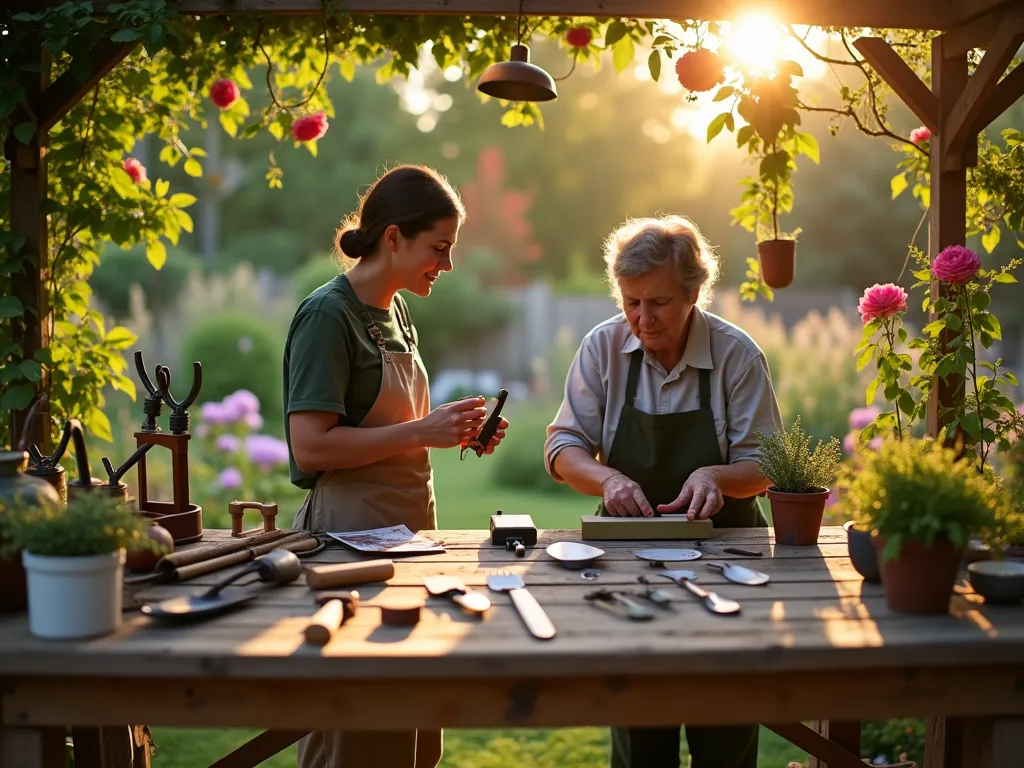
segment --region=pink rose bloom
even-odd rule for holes
[[[931,140],[932,132],[926,127],[922,126],[913,130],[910,135],[910,141],[916,144]]]
[[[874,419],[880,414],[880,409],[874,406],[869,407],[855,408],[851,413],[849,419],[849,425],[851,429],[859,431],[863,429],[874,421]]]
[[[218,477],[218,484],[223,489],[235,489],[241,487],[243,480],[242,473],[236,468],[230,467],[223,470]]]
[[[292,125],[292,133],[295,140],[301,142],[318,140],[324,136],[328,128],[328,122],[325,114],[322,112],[316,114],[302,117],[294,121]]]
[[[134,183],[138,184],[147,180],[147,174],[146,169],[139,160],[133,157],[128,157],[123,162],[123,168],[130,177]]]
[[[971,280],[977,273],[982,265],[977,253],[963,246],[954,245],[946,248],[935,258],[933,265],[933,272],[938,279],[953,284],[963,284]]]
[[[875,319],[887,319],[899,312],[906,311],[908,295],[905,290],[894,284],[888,283],[883,285],[876,284],[866,289],[858,305],[858,310],[865,324]]]

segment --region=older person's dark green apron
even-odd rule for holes
[[[657,515],[656,506],[673,501],[692,472],[703,467],[723,464],[711,403],[710,370],[699,369],[699,407],[695,410],[663,414],[650,414],[636,409],[634,402],[645,353],[642,349],[632,352],[624,402],[606,465],[617,470],[638,484]],[[756,768],[759,727],[755,725],[685,726],[692,768]],[[611,768],[679,768],[680,727],[630,728],[612,727]],[[767,527],[755,498],[739,499],[725,497],[723,508],[712,518],[716,528]],[[599,514],[608,514],[601,504]]]

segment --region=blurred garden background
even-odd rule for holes
[[[886,138],[870,138],[847,126],[829,138],[826,116],[808,115],[808,130],[822,137],[819,164],[804,162],[794,180],[798,202],[786,228],[800,227],[796,281],[769,301],[741,302],[738,289],[755,246],[752,234],[733,224],[731,212],[750,167],[729,133],[706,142],[711,93],[691,100],[671,76],[654,83],[642,55],[620,76],[606,57],[601,67],[581,66],[559,85],[559,99],[543,107],[543,127],[503,127],[498,104],[483,104],[459,71],[441,70],[424,50],[419,71],[380,85],[374,67],[357,68],[352,79],[334,78],[328,85],[336,110],[314,156],[304,148],[282,149],[268,136],[230,142],[221,123],[190,127],[186,144],[206,151],[200,175],[186,164],[158,171],[177,192],[195,195],[193,232],[184,233],[158,272],[141,249],[107,248],[89,282],[103,314],[136,334],[149,367],[170,365],[178,389],[187,388],[193,360],[203,364],[203,392],[192,410],[191,497],[203,506],[206,527],[228,526],[227,501],[238,498],[278,502],[286,526],[304,496],[289,483],[281,407],[282,348],[291,314],[306,294],[338,273],[329,251],[335,228],[368,183],[395,163],[424,163],[439,169],[460,188],[470,215],[454,255],[455,271],[442,276],[429,300],[409,299],[430,375],[434,405],[467,394],[510,390],[508,441],[492,456],[460,462],[456,451],[434,451],[439,524],[442,528],[485,528],[493,511],[529,512],[540,527],[576,527],[596,503],[553,483],[542,468],[543,433],[559,404],[566,370],[585,331],[616,312],[604,285],[601,240],[623,218],[673,212],[690,216],[721,254],[723,270],[713,310],[750,333],[767,354],[785,420],[797,417],[816,438],[845,437],[874,418],[863,392],[872,372],[858,372],[853,351],[862,336],[856,301],[867,286],[900,278],[911,241],[928,248],[920,204],[907,193],[893,200],[892,178],[900,155]],[[606,765],[607,731],[585,728],[554,731],[451,731],[446,738],[445,768],[532,766],[578,767]],[[244,740],[246,732],[156,729],[156,768],[184,768],[210,762]],[[90,436],[94,472],[105,455],[117,466],[131,454],[142,417],[141,399],[111,390],[104,408],[113,442]],[[923,728],[918,721],[894,721],[865,728],[865,757],[919,757]],[[1000,309],[1005,342],[993,348],[1011,372],[1021,370],[1024,311],[1019,302]],[[831,71],[818,60],[787,48],[784,53],[804,66],[803,99],[824,91]],[[760,752],[762,768],[782,768],[806,755],[766,731]],[[169,462],[155,452],[150,458],[150,497],[169,497]],[[143,136],[130,153],[155,176],[162,144]],[[533,60],[558,75],[568,62],[553,46],[537,43]],[[988,266],[1007,261],[1019,248],[1009,237],[990,253],[976,245]],[[894,105],[888,118],[905,133],[916,126],[912,118]],[[990,129],[1024,124],[1020,104]],[[266,180],[271,152],[284,186],[271,189]],[[254,112],[266,97],[258,88],[246,95]],[[267,764],[294,765],[293,749]]]

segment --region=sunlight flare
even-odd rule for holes
[[[756,72],[771,72],[782,56],[783,42],[783,34],[777,22],[769,15],[762,13],[752,13],[729,25],[728,30],[725,34],[723,52],[727,59],[739,69]]]

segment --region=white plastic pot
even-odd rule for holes
[[[62,639],[95,637],[112,633],[121,625],[123,570],[126,552],[122,550],[99,555],[58,557],[35,555],[23,550],[22,557],[27,579],[30,632],[37,637]]]

